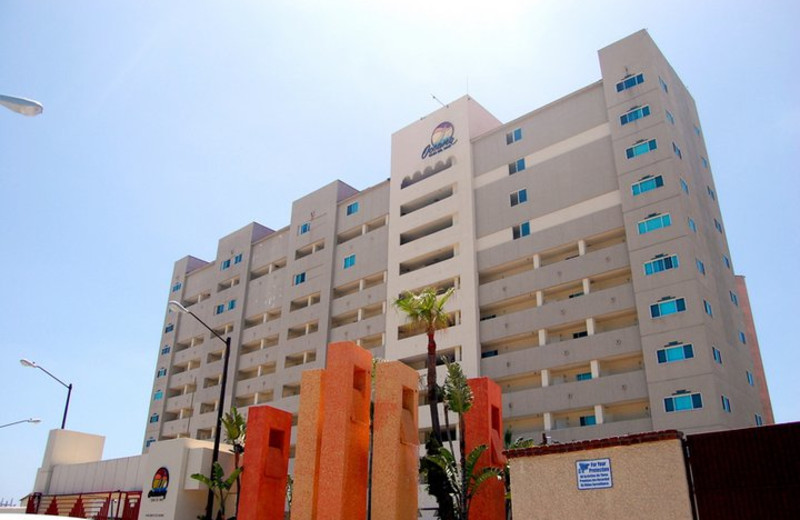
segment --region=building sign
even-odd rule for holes
[[[576,461],[576,467],[578,490],[604,489],[612,487],[612,472],[609,458],[600,459]]]
[[[169,482],[169,470],[165,467],[160,467],[154,475],[152,482],[152,488],[148,493],[148,498],[154,501],[157,500],[164,500],[167,494],[167,489]]]
[[[454,137],[454,127],[452,123],[446,121],[439,124],[432,133],[431,138],[431,144],[425,147],[421,155],[422,159],[433,156],[453,146],[457,141]]]

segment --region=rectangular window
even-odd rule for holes
[[[171,350],[171,348],[168,344],[161,349],[161,354],[164,355],[169,354]]]
[[[623,126],[627,124],[636,120],[641,119],[650,115],[650,106],[645,106],[643,107],[635,107],[620,116],[620,124]]]
[[[739,340],[742,344],[746,344],[747,343],[746,336],[744,332],[740,330],[738,333]]]
[[[294,277],[294,285],[298,285],[304,283],[306,280],[306,274],[307,273],[304,272],[297,274]]]
[[[650,305],[650,313],[652,318],[657,318],[677,313],[686,311],[685,298],[668,298],[661,301]]]
[[[238,264],[242,262],[243,258],[243,254],[239,253],[241,254],[237,254],[234,258],[234,264]]]
[[[684,191],[684,193],[689,194],[689,188],[687,182],[682,178],[680,178],[680,183],[682,191]]]
[[[665,214],[657,214],[649,217],[637,223],[638,232],[640,235],[663,228],[669,227],[671,224],[671,218],[669,213]]]
[[[162,368],[159,369],[157,373],[157,378],[163,377],[166,376],[167,372],[167,369],[162,367]]]
[[[704,300],[703,299],[704,312],[711,317],[713,317],[713,310],[711,305],[708,301]]]
[[[698,259],[696,259],[696,264],[698,272],[699,272],[703,275],[707,274],[706,273],[705,267],[703,262]]]
[[[631,147],[626,149],[626,155],[627,159],[631,159],[638,156],[645,154],[657,149],[657,143],[655,139],[645,140]]]
[[[595,415],[590,415],[586,416],[581,416],[580,419],[580,426],[589,426],[596,425],[596,419]]]
[[[739,305],[738,295],[734,292],[733,291],[729,291],[730,298],[732,303],[736,306],[738,307]]]
[[[631,185],[633,197],[649,191],[654,190],[663,186],[663,177],[660,175],[654,177],[650,176],[645,177]]]
[[[228,310],[231,310],[235,309],[236,305],[236,301],[235,299],[229,301],[227,307]]]
[[[709,168],[709,164],[707,159],[706,158],[701,156],[701,158],[700,156],[701,162],[704,168],[707,169]]]
[[[592,373],[590,372],[586,372],[584,373],[580,373],[576,375],[576,381],[582,381],[591,380],[592,378]]]
[[[679,268],[679,262],[678,255],[671,255],[669,256],[661,255],[656,257],[652,260],[644,264],[644,270],[646,277],[663,271]]]
[[[157,423],[159,420],[159,415],[156,413],[155,413],[150,416],[149,423],[154,424],[152,423]]]
[[[679,147],[673,142],[672,144],[673,150],[673,151],[678,158],[682,159],[682,153]]]
[[[699,393],[687,393],[685,394],[675,395],[664,399],[665,411],[669,413],[674,412],[686,411],[688,410],[699,409],[703,406],[701,394]]]
[[[759,414],[755,414],[754,417],[756,426],[762,426],[763,424],[763,419],[761,415]]]
[[[670,124],[675,125],[675,120],[672,114],[667,110],[665,110],[665,113],[666,119]]]
[[[688,219],[688,226],[691,231],[695,233],[697,233],[697,229],[695,221],[690,217]]]
[[[731,413],[731,406],[730,401],[726,396],[722,395],[721,398],[721,403],[723,411],[728,412],[726,413]]]
[[[518,128],[506,134],[506,144],[509,145],[522,139],[522,132],[521,128]]]
[[[701,131],[699,127],[697,125],[693,125],[694,131],[697,136],[699,136],[701,135]]]
[[[715,347],[712,346],[712,354],[713,360],[717,363],[721,365],[723,364],[721,352]]]
[[[746,379],[749,385],[752,386],[755,384],[753,375],[750,371],[746,371]]]
[[[215,309],[215,315],[217,315],[222,314],[225,310],[225,304],[218,304]]]
[[[715,218],[714,221],[714,225],[717,231],[721,233],[722,233],[722,226],[720,222]]]
[[[343,265],[343,269],[347,269],[354,266],[356,262],[356,254],[352,254],[344,258]]]
[[[659,76],[659,83],[662,89],[665,93],[668,93],[668,86],[666,82]]]
[[[621,81],[616,84],[616,91],[620,92],[631,88],[644,82],[643,74],[639,74],[626,77],[623,81]]]
[[[229,259],[225,259],[221,264],[220,270],[225,270],[231,267],[231,260]]]
[[[693,348],[693,344],[679,344],[672,346],[666,346],[663,348],[656,351],[658,363],[661,364],[674,362],[691,359],[694,357]]]
[[[352,215],[358,212],[359,210],[359,202],[357,201],[350,204],[346,207],[346,215]]]
[[[153,401],[157,401],[162,399],[163,397],[163,391],[161,390],[159,390],[155,392],[153,397]]]
[[[729,258],[725,255],[723,255],[723,262],[728,269],[731,269],[731,262]]]
[[[512,175],[518,172],[525,170],[526,166],[524,157],[514,162],[509,164],[508,165],[509,174]]]
[[[716,201],[716,196],[714,190],[712,190],[708,185],[707,188],[707,192],[709,196],[712,200]]]
[[[512,231],[513,239],[518,239],[530,235],[530,226],[529,222],[525,222],[518,225],[512,227]]]
[[[311,228],[310,222],[305,222],[298,227],[298,235],[302,235],[309,232]]]
[[[146,442],[146,446],[144,447],[148,448],[151,445],[156,442],[156,439],[151,437],[152,438],[148,438]]]
[[[521,190],[514,192],[510,194],[510,203],[511,207],[527,202],[528,198],[527,197],[527,189],[521,189]]]
[[[164,332],[167,333],[172,332],[174,329],[174,325],[170,323],[170,324],[167,325]]]
[[[176,292],[180,290],[182,286],[182,284],[181,282],[177,282],[176,284],[172,286],[172,292]]]

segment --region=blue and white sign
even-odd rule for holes
[[[612,472],[609,458],[599,459],[576,461],[576,469],[578,486],[578,490],[604,489],[612,487]]]

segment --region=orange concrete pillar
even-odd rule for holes
[[[489,447],[482,455],[476,467],[476,471],[487,466],[503,467],[507,461],[503,454],[502,405],[501,388],[488,377],[468,379],[474,398],[472,407],[465,417],[465,444],[467,453],[477,446],[484,444]],[[505,517],[505,490],[502,480],[489,479],[472,499],[469,515],[471,520],[493,520]]]
[[[375,382],[376,386],[373,425],[373,460],[371,496],[371,519],[376,520],[416,520],[418,513],[418,438],[418,373],[403,363],[392,361],[377,364]]]
[[[366,518],[366,498],[367,494],[371,379],[371,353],[352,342],[339,342],[328,345],[327,366],[322,387],[324,396],[322,437],[319,467],[319,483],[317,501],[317,510],[320,518],[327,520],[360,520]]]
[[[323,369],[303,371],[301,375],[301,390],[298,417],[296,449],[294,471],[293,499],[291,513],[291,520],[315,520],[317,516],[318,479],[323,419],[323,395],[322,391],[325,374]]]
[[[290,413],[268,406],[257,406],[248,408],[247,429],[247,448],[244,454],[243,465],[246,468],[242,475],[242,485],[238,516],[240,520],[273,520],[283,519],[286,493],[292,417]]]

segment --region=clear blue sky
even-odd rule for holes
[[[120,0],[115,2],[0,0],[0,93],[34,98],[45,104],[45,114],[31,119],[0,109],[0,266],[6,275],[0,325],[0,424],[36,415],[44,423],[0,429],[3,459],[0,475],[0,497],[19,499],[31,489],[49,429],[59,427],[66,391],[40,371],[21,367],[18,358],[29,357],[75,386],[68,428],[106,436],[106,458],[134,455],[140,451],[173,262],[188,254],[213,260],[218,239],[254,220],[276,229],[288,224],[291,201],[337,178],[361,190],[389,177],[391,133],[439,107],[430,94],[446,102],[468,93],[505,122],[600,79],[596,50],[646,27],[692,93],[698,105],[736,272],[747,277],[776,417],[781,422],[800,420],[800,349],[794,331],[800,242],[793,224],[800,199],[800,104],[797,97],[800,2],[678,1],[665,2],[489,1],[243,1],[233,2]]]

